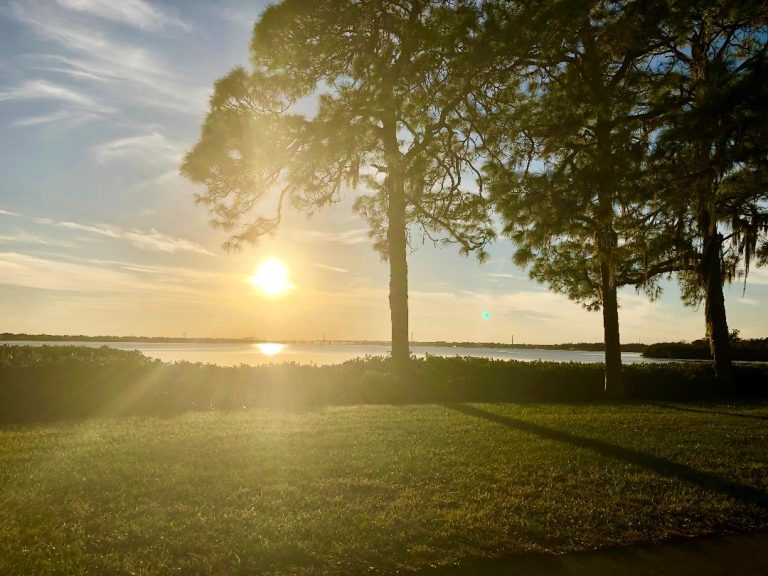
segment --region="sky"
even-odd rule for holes
[[[210,227],[205,209],[194,204],[195,186],[181,177],[178,170],[183,154],[196,143],[214,81],[236,66],[247,65],[251,27],[267,2],[110,0],[3,0],[0,4],[0,332],[191,337],[253,337],[265,339],[389,339],[388,267],[373,250],[366,224],[351,212],[351,199],[312,216],[288,213],[276,235],[232,254],[221,249],[227,233]],[[460,256],[454,247],[437,248],[415,236],[409,267],[411,329],[415,340],[480,341],[550,343],[602,340],[602,317],[534,282],[510,261],[514,246],[503,239],[492,245],[487,263]],[[622,342],[691,341],[704,334],[703,310],[683,307],[675,282],[670,279],[660,300],[652,303],[629,287],[620,292]],[[745,290],[742,284],[727,288],[728,323],[745,337],[765,337],[768,324],[768,270],[754,269]],[[281,259],[289,269],[292,288],[278,298],[260,293],[249,280],[258,264],[271,256]]]

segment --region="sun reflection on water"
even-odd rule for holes
[[[266,343],[258,343],[257,347],[262,354],[270,356],[273,356],[278,354],[284,349],[285,345],[280,343],[264,342]]]

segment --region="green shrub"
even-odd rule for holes
[[[486,402],[588,402],[603,399],[603,365],[595,364],[505,361],[501,360],[431,356],[414,362],[408,375],[397,380],[390,375],[390,362],[388,358],[370,357],[331,366],[288,365],[224,367],[184,362],[169,364],[147,358],[137,352],[105,348],[0,346],[0,423],[136,414],[170,415],[188,411],[245,409],[260,406],[302,407],[347,404]],[[647,400],[707,400],[715,396],[714,379],[710,362],[629,365],[624,368],[627,398]],[[737,392],[743,396],[768,396],[768,368],[763,365],[736,365]]]

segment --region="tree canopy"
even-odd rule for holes
[[[768,11],[760,2],[597,0],[315,0],[285,0],[266,9],[253,29],[250,66],[237,68],[217,82],[199,142],[186,156],[181,172],[205,188],[197,199],[211,211],[214,224],[228,230],[231,249],[276,231],[286,206],[312,212],[354,194],[354,209],[368,221],[375,248],[389,262],[393,357],[401,367],[408,361],[408,251],[415,234],[439,243],[457,243],[464,255],[474,251],[482,259],[496,232],[492,208],[501,216],[504,231],[515,243],[515,261],[539,281],[602,314],[606,349],[606,390],[619,396],[622,391],[617,288],[631,284],[655,299],[660,274],[678,273],[688,300],[704,299],[707,330],[721,377],[728,381],[727,327],[721,284],[768,260],[768,153],[766,132]]]
[[[483,57],[477,40],[481,21],[475,1],[422,1],[287,0],[266,9],[253,30],[250,69],[238,68],[217,83],[200,141],[187,156],[181,171],[206,189],[197,199],[210,208],[215,224],[234,231],[227,246],[234,247],[277,229],[285,203],[309,212],[338,201],[343,193],[361,185],[354,207],[369,223],[376,248],[390,262],[390,301],[393,329],[393,357],[402,363],[408,359],[407,250],[409,234],[418,229],[437,242],[457,242],[464,253],[481,249],[494,235],[484,194],[482,174],[477,170],[479,143],[465,112],[472,109],[472,94],[483,84]],[[253,216],[254,209],[274,193],[276,208],[269,216]],[[302,106],[314,108],[311,113],[301,113]]]
[[[732,384],[729,337],[722,283],[735,279],[739,273],[746,275],[768,227],[768,149],[766,127],[768,112],[768,11],[764,3],[750,1],[733,3],[681,0],[672,4],[672,17],[666,22],[663,44],[653,70],[668,89],[655,104],[660,110],[662,121],[656,134],[654,158],[655,186],[663,198],[665,212],[677,215],[680,242],[675,249],[685,300],[689,303],[705,302],[705,326],[721,384],[726,388]]]
[[[516,244],[515,262],[529,268],[530,276],[592,309],[602,309],[606,344],[606,390],[619,396],[622,392],[617,287],[630,283],[644,287],[651,297],[657,294],[650,269],[657,254],[656,213],[648,198],[646,174],[652,129],[644,105],[654,92],[645,69],[648,57],[658,48],[658,27],[664,13],[662,4],[649,11],[647,2],[592,2],[576,3],[548,2],[545,21],[551,35],[534,47],[525,67],[520,70],[526,81],[520,85],[523,95],[503,112],[514,133],[496,137],[502,148],[488,167],[493,179],[494,201],[505,222],[505,231]]]

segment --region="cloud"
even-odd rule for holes
[[[371,239],[369,236],[369,229],[365,228],[360,228],[347,231],[337,235],[333,241],[348,245],[364,243],[370,243]]]
[[[168,235],[153,229],[146,231],[137,229],[125,230],[118,227],[103,224],[97,225],[90,225],[73,222],[64,221],[53,223],[57,226],[73,230],[85,232],[110,238],[127,240],[136,247],[141,249],[158,252],[173,253],[184,251],[207,255],[212,255],[212,253],[200,245],[189,240]]]
[[[503,279],[524,279],[524,276],[518,275],[507,273],[492,273],[488,272],[484,274],[490,278]]]
[[[237,285],[242,283],[242,275],[234,273],[229,273],[171,266],[140,263],[119,260],[99,259],[82,259],[74,257],[60,256],[73,261],[102,268],[109,268],[137,274],[142,277],[151,277],[153,282],[176,283],[187,285],[205,285],[211,287],[222,288],[227,285]]]
[[[184,28],[188,28],[184,23],[177,19],[168,16],[157,8],[142,0],[57,0],[58,5],[69,10],[89,14],[100,18],[149,30],[155,30],[171,26],[176,26]]]
[[[264,11],[264,7],[254,3],[249,6],[242,6],[237,9],[230,7],[214,7],[214,13],[219,17],[227,22],[237,25],[249,30],[251,29],[261,13]]]
[[[114,290],[125,291],[135,290],[139,285],[128,276],[97,267],[58,261],[14,252],[0,252],[0,284],[42,289],[87,292],[95,292],[107,290]]]
[[[284,231],[291,239],[300,241],[336,243],[347,245],[352,245],[364,243],[371,243],[368,228],[358,228],[339,233],[316,230],[289,228]]]
[[[65,257],[64,259],[10,252],[0,252],[0,285],[69,292],[90,296],[98,294],[122,294],[149,302],[193,302],[214,301],[230,290],[240,290],[239,276],[232,274],[211,273],[172,267],[136,265],[124,262],[89,260]]]
[[[317,262],[312,264],[316,267],[326,270],[341,273],[348,273],[349,271],[348,269],[332,266]]]
[[[136,230],[125,232],[121,235],[127,239],[138,248],[161,252],[174,253],[180,251],[186,251],[206,255],[213,255],[212,253],[200,245],[192,241],[167,235],[159,232],[153,228],[148,231],[140,231]]]
[[[63,240],[50,238],[43,236],[29,234],[25,232],[18,232],[13,234],[0,234],[0,244],[33,244],[49,246],[54,246],[71,248],[75,244]]]
[[[15,212],[9,211],[2,209],[0,209],[0,215],[7,216],[16,217],[20,217],[20,214],[19,214]]]
[[[160,189],[165,191],[172,190],[188,190],[191,184],[179,174],[179,162],[175,160],[169,155],[167,160],[173,164],[172,168],[163,172],[158,175],[142,181],[128,188],[130,192],[153,191]],[[150,215],[157,214],[155,210],[142,210],[141,215]]]
[[[53,221],[45,222],[46,219],[40,219],[40,223],[52,223],[57,226],[73,230],[82,231],[112,238],[118,238],[119,234],[106,226],[106,225],[95,226],[91,225],[85,225],[78,223],[66,221],[57,222]]]
[[[14,89],[0,93],[0,101],[15,100],[42,99],[48,99],[59,100],[91,106],[95,103],[89,98],[57,84],[43,80],[32,80],[24,83],[20,86]]]
[[[163,252],[173,254],[177,252],[190,252],[211,256],[214,254],[197,243],[187,239],[169,235],[152,228],[145,230],[134,228],[128,230],[107,224],[82,224],[78,222],[56,221],[49,218],[30,218],[33,222],[79,232],[83,232],[117,240],[126,240],[139,249],[154,252]]]
[[[734,300],[739,304],[740,304],[752,306],[762,306],[762,303],[757,300],[750,298],[744,297]]]
[[[759,268],[752,267],[750,270],[749,275],[747,279],[747,285],[753,284],[756,285],[768,285],[768,266]]]
[[[105,82],[106,79],[88,71],[78,68],[77,61],[58,54],[29,54],[22,57],[25,59],[32,62],[32,67],[36,70],[47,72],[51,72],[65,75],[78,80],[85,80],[95,82]],[[43,62],[40,64],[33,64],[37,61]]]
[[[33,100],[52,101],[61,103],[65,106],[45,114],[24,118],[11,123],[16,126],[30,126],[60,122],[65,122],[71,126],[97,119],[114,112],[114,109],[101,104],[92,98],[86,95],[60,84],[40,79],[26,81],[12,89],[0,92],[0,101],[28,101]]]
[[[96,158],[101,162],[107,162],[125,159],[127,157],[135,157],[156,163],[160,162],[178,165],[183,157],[185,147],[169,140],[157,131],[146,134],[126,137],[99,144],[95,149]]]
[[[136,247],[145,250],[168,253],[189,252],[205,255],[214,255],[210,251],[199,244],[190,240],[169,235],[161,232],[153,228],[148,230],[132,229],[124,229],[120,227],[103,223],[95,224],[86,224],[69,221],[59,221],[43,217],[27,217],[0,209],[0,214],[16,216],[42,225],[51,226],[100,236],[117,240],[126,240]]]
[[[43,69],[51,69],[51,62],[56,72],[67,74],[75,78],[97,82],[100,90],[109,92],[110,102],[126,102],[132,106],[140,105],[197,115],[205,111],[210,87],[190,86],[186,80],[177,76],[152,52],[142,45],[115,40],[105,34],[103,26],[94,26],[83,20],[81,14],[129,18],[123,10],[124,2],[85,0],[67,0],[71,4],[77,4],[80,8],[63,9],[58,5],[30,0],[11,4],[11,16],[34,32],[38,37],[59,47],[55,54],[38,54],[28,57],[43,63]],[[139,5],[145,2],[127,2],[133,7],[129,12],[137,23],[142,19]],[[166,17],[159,20],[166,23],[172,20]]]
[[[37,116],[28,117],[12,122],[13,126],[32,126],[57,123],[62,123],[72,127],[101,118],[101,114],[83,111],[60,109],[50,113]]]

